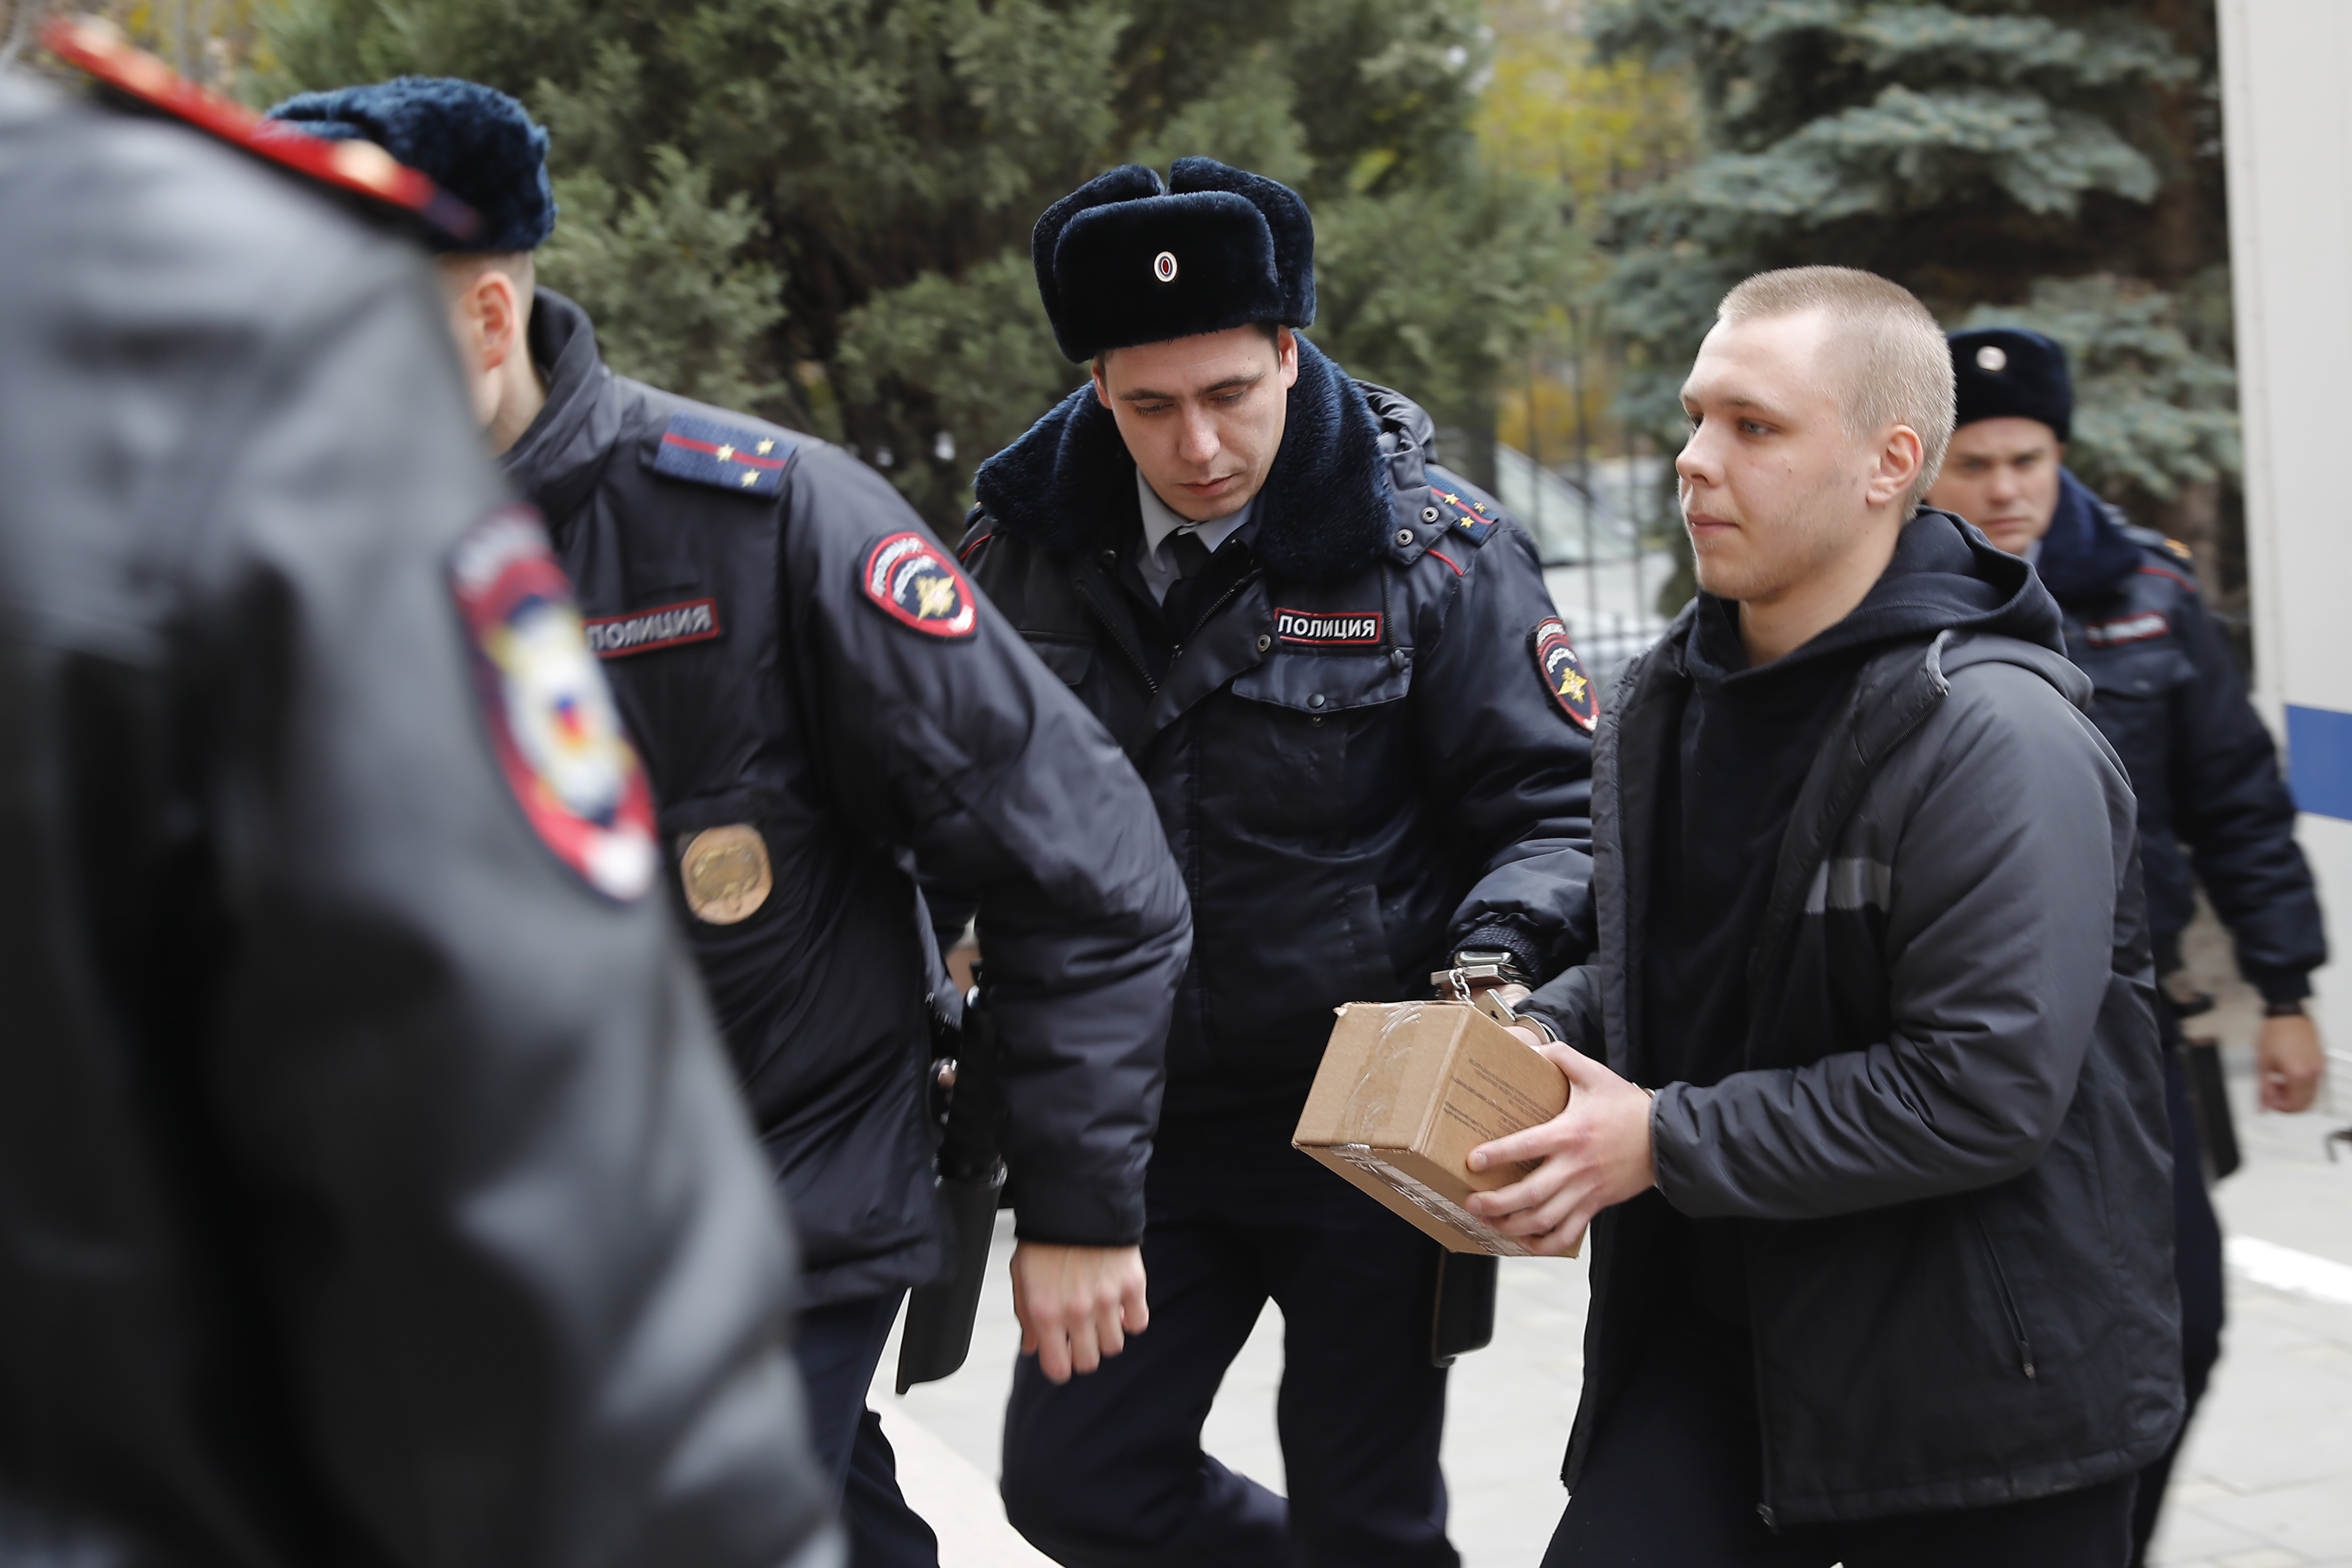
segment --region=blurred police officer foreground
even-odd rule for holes
[[[1466,948],[1543,980],[1586,951],[1591,691],[1546,592],[1530,538],[1485,497],[1433,461],[1428,415],[1395,392],[1351,381],[1300,333],[1315,319],[1312,220],[1303,200],[1276,182],[1196,157],[1159,176],[1138,164],[1109,171],[1047,210],[1032,235],[1037,279],[1060,349],[1093,374],[1018,442],[982,465],[962,559],[1018,631],[1118,739],[1148,783],[1193,900],[1196,945],[1170,1032],[1168,1102],[1150,1166],[1143,1252],[1154,1288],[1153,1328],[1094,1378],[1058,1385],[1024,1364],[1008,1412],[1002,1484],[1010,1519],[1066,1564],[1454,1564],[1439,1456],[1446,1379],[1431,1329],[1442,1255],[1436,1243],[1289,1145],[1339,1003],[1428,996],[1427,977]],[[1223,1468],[1199,1446],[1211,1397],[1271,1295],[1287,1324],[1279,1417],[1287,1499]]]
[[[2266,1016],[2255,1046],[2263,1108],[2300,1113],[2314,1103],[2326,1058],[2304,1004],[2327,948],[2314,879],[2294,839],[2295,807],[2279,770],[2273,739],[2251,704],[2238,666],[2197,586],[2188,550],[2128,520],[2063,466],[2074,397],[2063,350],[2045,336],[2017,329],[1990,327],[1950,334],[1959,423],[1929,502],[1969,518],[2000,549],[2028,559],[2063,612],[2066,653],[2093,680],[2090,715],[2125,765],[2136,793],[2149,917],[2158,974],[2181,968],[2180,944],[2200,883],[2233,938],[2240,971],[2264,997]],[[2223,1311],[2221,1244],[2199,1153],[2201,1113],[2209,1128],[2229,1114],[2225,1101],[2194,1105],[2181,1055],[2179,1004],[2168,991],[2157,1002],[2166,1036],[2177,1248],[2188,1406],[2192,1414],[2219,1355]],[[2143,1472],[2136,1509],[2136,1561],[2151,1537],[2179,1440]]]
[[[971,584],[889,483],[835,446],[751,416],[692,402],[609,371],[581,308],[534,283],[532,254],[558,220],[545,170],[547,135],[513,99],[469,81],[412,78],[298,96],[271,112],[320,136],[379,143],[447,184],[482,213],[478,232],[438,244],[440,272],[481,424],[514,484],[541,507],[656,800],[663,882],[685,922],[765,1148],[805,1247],[806,1300],[794,1348],[809,1389],[812,1431],[860,1563],[932,1564],[937,1542],[898,1492],[893,1455],[866,1395],[902,1298],[953,1264],[926,1104],[935,1013],[952,1023],[961,1002],[946,981],[911,867],[974,890],[987,953],[983,998],[1003,1042],[997,1074],[1019,1242],[1011,1267],[1024,1340],[1049,1377],[1089,1372],[1148,1322],[1139,1241],[1170,1008],[1189,946],[1187,901],[1147,792],[1114,743]]]
[[[726,1565],[835,1563],[785,1337],[793,1261],[691,967],[659,897],[645,792],[541,529],[481,455],[432,277],[411,246],[263,160],[162,120],[68,101],[21,77],[0,77],[0,1557],[38,1563]]]

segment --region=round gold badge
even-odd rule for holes
[[[730,925],[745,920],[761,907],[773,886],[771,862],[763,839],[755,828],[747,824],[732,824],[702,831],[686,843],[679,869],[686,900],[694,916],[709,924]]]

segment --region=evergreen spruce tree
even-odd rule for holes
[[[1653,371],[1633,389],[1641,417],[1658,429],[1679,422],[1673,393],[1723,291],[1743,276],[1770,267],[1825,262],[1867,268],[1906,283],[1950,325],[2006,323],[2038,327],[2064,344],[2074,362],[2081,407],[2070,464],[2143,521],[2189,538],[2225,607],[2243,602],[2234,487],[2237,458],[2213,11],[2210,0],[1611,0],[1594,19],[1603,50],[1692,74],[1707,152],[1675,179],[1621,201],[1616,209],[1613,319],[1647,346]]]
[[[541,277],[590,306],[615,368],[840,438],[889,475],[938,528],[957,531],[972,470],[1084,375],[1055,352],[1030,277],[1028,230],[1046,204],[1111,163],[1203,153],[1282,178],[1306,193],[1318,215],[1321,315],[1313,336],[1353,372],[1397,384],[1457,430],[1490,429],[1494,371],[1559,285],[1559,209],[1480,165],[1469,126],[1486,59],[1475,0],[698,0],[657,8],[598,0],[283,0],[268,18],[269,64],[250,84],[251,98],[411,71],[470,77],[516,94],[549,124],[562,216]]]

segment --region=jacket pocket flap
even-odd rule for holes
[[[1232,694],[1244,699],[1312,713],[1326,713],[1390,703],[1404,696],[1410,688],[1411,660],[1397,661],[1385,650],[1376,653],[1345,654],[1277,653],[1235,677],[1231,684]]]
[[[1092,642],[1030,637],[1026,639],[1030,648],[1049,669],[1066,685],[1075,687],[1082,683],[1094,662],[1095,651]]]

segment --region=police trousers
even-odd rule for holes
[[[897,1483],[894,1455],[877,1415],[866,1406],[867,1392],[897,1313],[901,1292],[808,1310],[799,1319],[793,1348],[807,1397],[812,1445],[832,1484],[831,1500],[843,1521],[850,1543],[849,1568],[938,1568],[937,1540],[930,1529],[907,1504]]]
[[[1070,1568],[1454,1568],[1459,1560],[1445,1536],[1446,1492],[1438,1467],[1446,1374],[1430,1364],[1431,1321],[1439,1246],[1287,1144],[1296,1114],[1202,1124],[1163,1124],[1148,1174],[1145,1239],[1150,1325],[1097,1371],[1054,1386],[1027,1357],[1019,1364],[1006,1419],[1002,1486],[1009,1520],[1038,1549]],[[1285,1316],[1285,1366],[1276,1411],[1288,1500],[1205,1454],[1200,1437],[1218,1386],[1271,1297]]]

